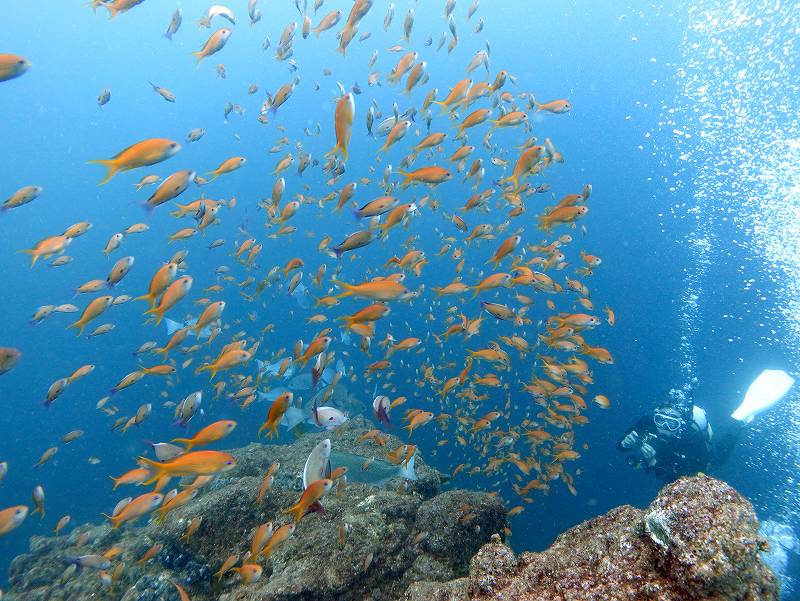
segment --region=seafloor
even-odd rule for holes
[[[246,554],[256,527],[266,522],[283,523],[289,520],[283,511],[298,501],[306,457],[319,441],[330,436],[334,451],[370,457],[382,454],[373,441],[356,441],[370,424],[358,417],[336,432],[302,436],[290,445],[254,444],[231,451],[239,461],[235,470],[219,476],[193,502],[168,514],[164,521],[113,529],[107,524],[84,524],[61,536],[31,538],[30,551],[13,559],[5,601],[45,601],[102,599],[130,601],[180,601],[172,580],[185,588],[193,601],[396,600],[422,601],[484,599],[568,601],[662,600],[777,600],[777,582],[758,554],[765,547],[752,506],[729,485],[706,476],[686,478],[664,488],[647,509],[623,506],[566,531],[545,552],[516,555],[500,541],[508,520],[499,497],[474,490],[441,490],[446,478],[416,457],[416,482],[395,478],[381,484],[349,481],[343,491],[330,493],[323,501],[324,510],[305,515],[290,538],[274,550],[259,581],[245,585],[233,571],[220,580],[212,576],[228,556]],[[116,547],[111,572],[122,562],[110,591],[95,570],[68,568],[70,559],[87,554],[104,554]],[[282,464],[262,506],[255,503],[262,476],[275,460]],[[180,539],[191,519],[202,516],[200,528],[185,542]],[[144,565],[136,561],[157,542],[164,548]],[[391,435],[386,448],[393,449],[402,443]],[[81,549],[75,543],[89,533]]]

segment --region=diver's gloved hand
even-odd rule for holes
[[[655,460],[656,453],[655,449],[648,443],[643,443],[640,447],[640,451],[643,458],[647,463],[650,467],[656,463],[656,458]]]
[[[625,436],[620,443],[623,448],[628,449],[632,448],[636,443],[638,439],[638,433],[634,430],[633,430]]]

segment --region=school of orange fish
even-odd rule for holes
[[[470,447],[473,463],[452,465],[452,474],[478,474],[512,484],[523,504],[558,482],[576,495],[574,461],[580,458],[577,430],[588,421],[589,401],[605,410],[611,403],[605,395],[590,393],[593,364],[613,364],[611,352],[590,342],[591,329],[615,322],[612,309],[595,307],[587,284],[602,259],[575,246],[588,235],[584,224],[593,188],[589,185],[551,192],[547,174],[566,162],[546,133],[548,120],[561,118],[573,108],[565,98],[541,103],[504,69],[491,76],[489,43],[476,52],[461,78],[435,70],[435,54],[460,44],[459,28],[478,34],[484,25],[476,0],[459,16],[455,0],[445,0],[443,17],[448,31],[437,40],[413,35],[414,9],[395,19],[392,3],[382,20],[385,31],[400,24],[403,41],[387,51],[385,77],[377,69],[379,50],[371,54],[367,90],[339,88],[332,120],[303,133],[333,148],[315,161],[301,141],[282,136],[271,151],[285,154],[274,167],[272,188],[261,198],[213,200],[202,187],[224,195],[224,178],[239,169],[246,178],[247,157],[217,157],[220,165],[205,178],[190,170],[141,177],[135,188],[156,187],[146,202],[150,220],[183,220],[167,243],[177,243],[212,232],[224,217],[249,204],[267,218],[263,229],[243,230],[228,255],[236,258],[236,270],[216,268],[216,283],[196,295],[185,249],[164,255],[164,264],[155,268],[147,291],[125,289],[125,278],[135,263],[132,255],[116,261],[105,279],[94,279],[75,287],[87,303],[40,306],[31,320],[36,324],[56,313],[77,313],[70,329],[90,337],[110,334],[115,325],[101,322],[122,303],[142,303],[146,322],[159,325],[169,316],[180,321],[172,333],[134,348],[141,368],[122,375],[97,406],[120,432],[130,431],[156,410],[151,402],[122,417],[117,400],[144,378],[164,378],[165,386],[176,387],[182,374],[208,373],[208,394],[230,397],[241,407],[241,421],[260,422],[256,401],[291,373],[310,369],[313,392],[321,391],[324,404],[343,378],[380,392],[371,403],[376,427],[361,438],[370,451],[395,464],[407,464],[417,452],[438,453],[454,462]],[[220,419],[156,449],[156,459],[131,457],[132,469],[114,479],[114,486],[155,486],[107,511],[115,529],[154,512],[158,519],[192,502],[216,475],[236,468],[232,454],[198,448],[220,442],[237,427],[237,421]],[[345,56],[349,44],[367,42],[377,7],[372,0],[356,0],[340,10],[294,1],[301,19],[284,27],[274,57],[294,73],[292,80],[268,95],[256,120],[283,133],[279,119],[296,117],[303,107],[292,107],[292,93],[300,83],[292,49],[311,35]],[[308,327],[321,328],[288,351],[269,335],[274,325],[239,319],[226,323],[226,294],[263,306],[266,294],[300,294],[305,288],[316,291],[313,307],[293,307],[289,320],[305,310]],[[342,471],[308,484],[285,525],[257,527],[248,555],[225,560],[217,575],[235,571],[245,584],[261,578],[263,558],[295,531],[305,512],[347,477]],[[92,161],[107,169],[102,182],[167,161],[182,149],[176,140],[156,138],[135,142],[111,158]],[[60,233],[50,233],[26,251],[32,269],[68,264],[92,223],[81,220]],[[214,4],[201,19],[200,27],[217,28],[195,54],[199,68],[221,57],[238,21],[230,8]],[[284,391],[272,400],[258,434],[280,439],[279,426],[291,408],[303,407],[302,395]],[[125,566],[116,547],[104,554],[79,556],[75,564],[95,570],[110,588]],[[195,426],[204,390],[162,405],[182,424]],[[380,85],[419,105],[402,112],[368,100],[370,87]],[[90,363],[53,382],[46,394],[46,406],[95,369]],[[149,229],[147,223],[135,223],[113,235],[103,251],[109,257]],[[329,429],[349,427],[342,411],[315,404],[308,419]],[[22,76],[32,66],[24,57],[0,53],[0,83]],[[381,270],[363,266],[364,281],[340,281],[343,263],[358,265],[367,255],[387,258]],[[324,223],[345,220],[351,206],[360,225],[334,247]],[[0,535],[7,535],[25,520],[30,508],[19,504],[0,511]],[[22,210],[43,192],[38,186],[25,186],[3,202],[2,210]],[[92,0],[92,6],[120,19],[143,0]],[[321,170],[327,182],[321,194],[288,169]],[[0,374],[8,373],[24,357],[12,346],[0,348]],[[417,319],[399,324],[388,317],[396,303],[409,303]],[[270,265],[269,248],[281,246],[298,254],[285,265]],[[403,446],[387,450],[385,434],[402,421]],[[375,164],[347,162],[354,147],[376,153]],[[182,13],[176,9],[164,35],[171,40],[181,27]],[[34,513],[44,514],[45,491],[40,485],[33,492]],[[279,465],[267,472],[255,503],[265,498]],[[437,233],[437,248],[422,249],[420,232]],[[250,26],[262,19],[256,0],[248,1]],[[45,450],[36,466],[46,464],[59,450],[58,444]],[[164,101],[177,101],[170,89],[151,84]],[[428,429],[436,446],[410,442]],[[169,489],[172,478],[193,478],[189,486]],[[160,551],[158,544],[137,560],[145,564]],[[62,437],[65,445],[85,434],[77,429]],[[203,524],[194,519],[186,530],[186,541]],[[197,143],[206,131],[189,131],[187,143]],[[69,514],[55,524],[56,534],[69,526]],[[112,100],[106,88],[97,99],[101,107]],[[468,195],[450,189],[460,178]],[[16,465],[0,464],[0,480]],[[226,242],[218,238],[207,246],[224,249]],[[337,369],[342,356],[355,365]],[[518,504],[508,513],[517,515],[525,505]],[[225,115],[242,108],[231,103]]]

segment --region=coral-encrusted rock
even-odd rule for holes
[[[518,558],[498,541],[485,545],[472,560],[469,577],[445,583],[415,583],[406,593],[407,601],[452,601],[490,599],[536,601],[632,601],[647,599],[662,601],[701,600],[712,601],[755,601],[778,600],[778,587],[775,578],[758,556],[766,543],[758,536],[758,524],[751,504],[725,483],[703,475],[682,479],[664,488],[647,509],[641,510],[628,506],[616,508],[605,515],[585,522],[563,533],[548,550],[540,553],[524,553]]]
[[[109,526],[83,525],[60,537],[32,537],[30,552],[13,559],[8,577],[11,587],[3,601],[82,601],[89,599],[115,599],[123,601],[178,601],[178,594],[170,580],[183,584],[193,601],[335,601],[390,600],[400,598],[413,581],[446,581],[467,574],[470,557],[496,532],[502,531],[507,523],[502,503],[491,494],[454,490],[439,495],[440,474],[417,457],[415,482],[375,476],[376,483],[354,481],[367,478],[377,468],[361,471],[362,460],[384,454],[373,441],[357,441],[371,424],[357,417],[334,434],[323,432],[301,437],[289,445],[255,443],[233,451],[238,466],[203,489],[197,499],[167,515],[163,523],[152,521],[112,530]],[[211,576],[231,553],[241,556],[249,549],[255,527],[270,520],[279,525],[290,519],[283,511],[297,501],[302,487],[302,471],[307,455],[322,438],[332,438],[334,452],[348,454],[358,460],[351,481],[340,494],[333,490],[323,501],[324,512],[311,513],[302,519],[293,535],[278,547],[264,564],[264,576],[248,587],[232,572],[219,581]],[[62,576],[69,558],[79,555],[104,552],[117,545],[126,564],[112,592],[105,592],[96,571],[87,569]],[[256,504],[256,496],[264,473],[275,460],[282,464],[262,504]],[[203,516],[201,525],[188,542],[180,539],[191,519]],[[145,566],[135,563],[155,542],[164,546]],[[79,534],[88,533],[88,542],[78,550],[75,545]],[[391,435],[386,449],[395,449],[403,443]]]

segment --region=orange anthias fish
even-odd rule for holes
[[[299,522],[308,509],[330,491],[334,481],[328,479],[320,479],[310,483],[301,496],[299,500],[295,505],[288,509],[284,510],[284,513],[294,514],[295,524]]]
[[[192,53],[197,60],[198,66],[202,61],[203,59],[212,55],[219,51],[224,47],[231,35],[232,31],[227,28],[221,28],[213,33],[207,40],[200,51],[194,52]]]
[[[162,296],[158,305],[146,311],[145,314],[153,314],[157,316],[156,325],[160,324],[166,312],[176,305],[182,299],[186,296],[190,290],[194,279],[190,276],[183,276],[170,284],[166,289]]]
[[[158,480],[163,476],[181,477],[185,476],[208,475],[229,471],[237,465],[234,457],[227,453],[216,451],[194,451],[165,462],[154,461],[144,457],[139,458],[139,464],[143,467],[147,467],[150,471],[150,477],[141,484],[147,485]]]
[[[20,526],[27,516],[29,511],[28,506],[20,505],[18,506],[14,506],[0,511],[0,536],[4,535]]]
[[[397,300],[401,297],[410,293],[408,289],[400,283],[392,280],[385,280],[371,281],[356,285],[352,285],[336,280],[330,280],[346,290],[334,298],[341,298],[349,296],[354,296],[381,301]]]
[[[178,265],[171,262],[160,267],[153,276],[150,283],[148,293],[142,296],[134,298],[134,300],[147,300],[151,308],[154,307],[157,299],[166,289],[174,279],[177,273]]]
[[[164,497],[162,494],[149,492],[139,496],[131,501],[118,513],[113,516],[104,515],[108,520],[112,522],[114,530],[118,528],[124,523],[132,522],[157,508],[162,502]]]
[[[410,172],[399,171],[397,172],[405,178],[400,187],[406,188],[412,183],[421,183],[433,186],[440,184],[452,178],[452,174],[449,170],[436,166],[429,166],[420,168]]]
[[[212,363],[204,365],[198,368],[197,372],[210,371],[211,373],[210,379],[213,380],[219,371],[231,369],[249,361],[252,357],[252,353],[237,348],[233,348],[221,354],[219,358]]]
[[[339,100],[335,109],[334,122],[334,126],[337,143],[335,147],[324,156],[331,156],[340,152],[346,162],[348,158],[348,149],[351,137],[355,110],[355,102],[353,93],[349,93],[342,96]]]
[[[293,399],[293,392],[285,392],[277,397],[273,402],[268,412],[267,420],[262,425],[257,432],[257,436],[260,436],[262,431],[268,430],[268,434],[271,440],[273,435],[278,436],[278,425],[288,409]]]
[[[108,170],[106,176],[98,185],[103,185],[113,178],[116,173],[130,170],[145,166],[149,166],[163,161],[175,155],[182,148],[179,144],[171,140],[162,138],[153,138],[136,143],[121,151],[111,159],[91,160],[87,162],[102,165]]]
[[[172,440],[172,442],[177,442],[185,445],[184,450],[187,453],[197,446],[204,446],[225,438],[236,428],[237,422],[232,420],[220,420],[209,425],[200,430],[191,438],[177,438]]]

